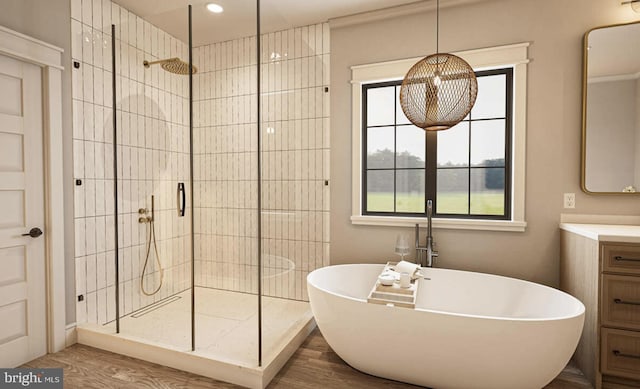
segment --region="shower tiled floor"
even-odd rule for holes
[[[258,346],[258,299],[256,295],[213,289],[196,287],[195,320],[196,350],[199,354],[242,365],[253,365],[257,364]],[[161,301],[148,308],[135,312],[120,319],[120,334],[176,349],[186,351],[191,351],[191,291],[185,291],[175,296]],[[262,297],[263,345],[263,360],[268,361],[278,352],[290,333],[307,323],[312,316],[309,304],[306,302],[268,297]],[[107,325],[110,330],[115,330],[115,321]]]

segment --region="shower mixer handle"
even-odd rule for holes
[[[140,208],[138,211],[139,214],[143,215],[148,213],[150,211],[146,208]]]

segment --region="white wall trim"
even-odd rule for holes
[[[433,228],[442,229],[455,229],[472,230],[495,231],[524,232],[527,226],[527,222],[503,220],[482,220],[433,218]],[[351,216],[351,222],[355,225],[388,226],[399,227],[412,227],[418,224],[422,227],[427,227],[427,218],[403,217],[360,216]]]
[[[43,74],[43,123],[45,191],[45,238],[47,310],[47,326],[48,352],[58,352],[66,347],[65,284],[64,229],[63,172],[62,119],[62,49],[25,35],[0,26],[0,54],[5,55],[40,66]]]
[[[464,59],[476,70],[481,70],[501,66],[522,64],[526,64],[530,62],[527,54],[530,43],[525,42],[515,44],[462,51],[452,53]],[[356,65],[349,67],[352,71],[352,79],[351,83],[368,83],[402,79],[410,68],[424,57],[414,57],[410,58],[388,61],[377,63]]]
[[[508,231],[524,231],[526,227],[525,216],[526,133],[527,71],[529,42],[513,44],[452,53],[464,59],[476,70],[481,70],[509,66],[513,67],[513,80],[514,84],[512,153],[513,157],[512,180],[512,219],[498,223],[489,220],[473,221],[462,219],[434,220],[434,228],[474,229]],[[421,57],[352,66],[352,215],[351,220],[353,224],[360,224],[394,226],[406,226],[409,220],[411,226],[419,219],[405,218],[374,217],[363,216],[361,211],[362,187],[361,167],[362,159],[362,130],[361,115],[362,109],[361,92],[362,84],[402,79],[406,73]]]
[[[12,30],[0,25],[0,53],[23,61],[32,63],[42,67],[52,67],[63,71],[61,56],[63,49]]]

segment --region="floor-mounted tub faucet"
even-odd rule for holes
[[[416,249],[416,263],[417,263],[424,267],[433,267],[434,259],[438,256],[438,252],[433,249],[435,244],[433,240],[432,229],[432,200],[427,200],[427,229],[426,246],[422,247],[420,245],[419,223],[415,225]]]

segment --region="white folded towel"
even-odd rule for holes
[[[400,273],[406,272],[407,273],[411,276],[413,276],[416,271],[420,268],[420,265],[406,261],[402,260],[397,264],[394,267],[395,272]]]

